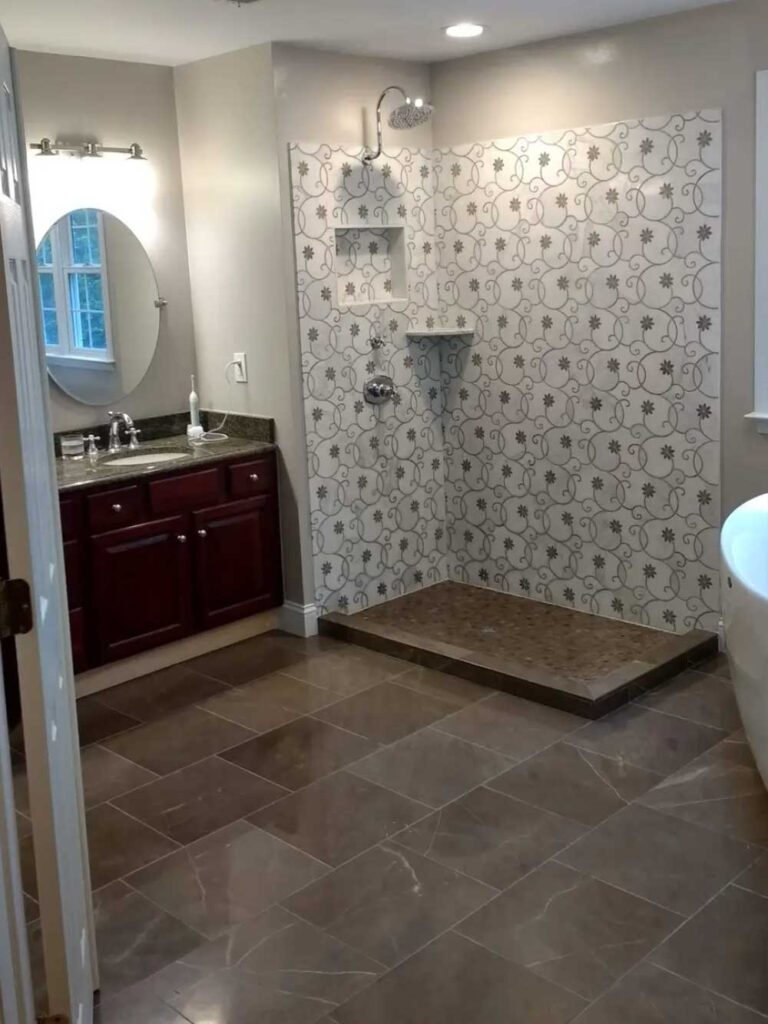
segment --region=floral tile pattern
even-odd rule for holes
[[[326,146],[293,148],[294,212],[318,602],[324,609],[353,611],[445,577],[680,632],[714,626],[718,617],[720,261],[721,239],[721,126],[719,113],[710,110],[464,146],[428,154],[403,151],[366,169],[356,154]],[[405,226],[407,301],[347,307],[337,305],[333,228],[370,222],[372,227]],[[362,403],[361,382],[373,372],[390,372],[398,385],[397,402],[375,409]],[[405,339],[409,323],[475,328],[472,338]]]
[[[440,349],[434,340],[408,342],[404,334],[425,308],[437,308],[433,170],[428,154],[404,150],[368,168],[362,164],[359,152],[325,145],[306,146],[291,150],[298,287],[317,599],[320,607],[353,611],[445,578],[445,503]],[[370,243],[382,245],[381,227],[402,228],[408,298],[360,304],[360,296],[391,288],[391,278],[381,279],[378,253],[352,273],[350,252],[369,251]],[[363,402],[362,385],[373,374],[390,374],[398,390],[394,401],[376,408]],[[339,303],[338,279],[342,278],[344,303]]]

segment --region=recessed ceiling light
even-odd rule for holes
[[[445,34],[452,38],[473,38],[481,35],[484,30],[484,26],[478,24],[467,22],[462,22],[445,28]]]

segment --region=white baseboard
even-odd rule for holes
[[[77,676],[75,686],[77,697],[84,697],[199,656],[206,654],[275,629],[285,629],[282,620],[282,609],[274,609],[212,630],[189,637],[108,665],[87,671]]]
[[[286,632],[302,637],[311,637],[318,635],[318,612],[315,604],[302,605],[286,600],[280,610],[280,627]]]

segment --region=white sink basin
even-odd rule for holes
[[[121,468],[122,467],[151,465],[175,461],[189,457],[187,453],[181,452],[156,452],[126,456],[121,456],[105,460],[102,465],[109,467]]]

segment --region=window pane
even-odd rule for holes
[[[52,273],[42,271],[39,275],[39,285],[40,301],[43,318],[43,334],[45,344],[49,346],[58,346],[59,342],[54,281]]]
[[[50,235],[47,235],[38,247],[37,252],[37,261],[38,267],[51,267],[53,264],[52,240]]]
[[[101,260],[99,234],[99,218],[98,211],[92,210],[78,210],[69,215],[72,256],[72,261],[74,265],[97,267],[101,265]]]
[[[105,318],[103,313],[89,313],[90,347],[95,350],[102,351],[106,351],[107,344]]]
[[[53,275],[50,273],[40,273],[39,277],[40,297],[43,310],[56,310],[55,291]]]
[[[78,272],[69,274],[70,309],[72,318],[72,332],[74,347],[83,350],[107,351],[106,319],[104,309],[104,299],[101,275],[96,273]]]
[[[43,312],[43,326],[44,342],[46,346],[58,347],[59,343],[58,326],[58,322],[56,312],[48,310]]]

